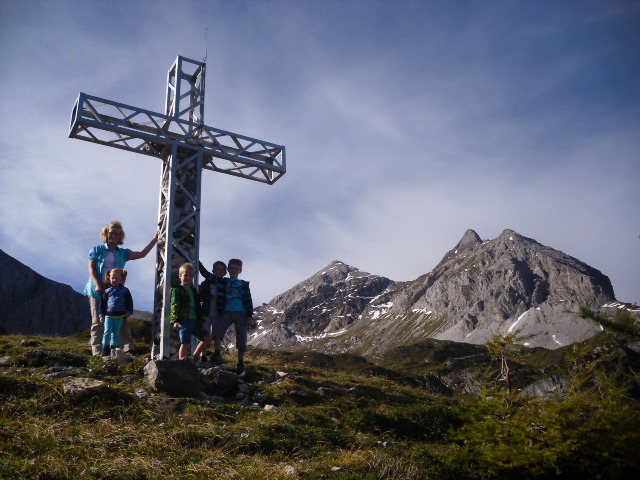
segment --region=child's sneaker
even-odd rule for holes
[[[215,365],[221,365],[223,364],[223,360],[219,351],[215,351],[211,358],[211,363],[213,363]]]
[[[196,363],[200,365],[205,365],[203,364],[207,363],[207,359],[206,355],[202,355],[202,356],[195,357],[196,359]]]

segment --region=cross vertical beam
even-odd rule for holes
[[[171,353],[170,296],[171,287],[179,285],[177,270],[185,258],[198,269],[199,252],[201,184],[202,170],[207,169],[273,185],[286,172],[285,151],[284,146],[210,127],[204,124],[205,63],[178,56],[167,75],[165,114],[161,114],[81,93],[72,111],[69,137],[156,157],[162,159],[161,167],[158,221],[160,234],[156,254],[156,276],[155,280],[152,358],[169,358]]]
[[[191,125],[184,142],[174,142],[171,146],[171,152],[162,163],[158,221],[162,242],[157,250],[156,263],[156,286],[154,294],[154,313],[152,331],[153,340],[152,358],[164,358],[170,356],[171,348],[171,288],[180,283],[176,273],[185,258],[195,266],[197,280],[199,250],[201,180],[203,151],[194,141],[200,137],[204,120],[204,91],[206,67],[205,63],[178,57],[168,72],[165,110],[165,114],[170,118],[187,122]],[[164,127],[168,126],[172,120],[166,120]]]
[[[201,192],[202,149],[176,145],[172,146],[172,152],[169,161],[162,163],[158,224],[161,233],[156,256],[156,287],[154,295],[154,317],[152,330],[153,338],[153,357],[163,358],[169,356],[171,331],[171,307],[170,303],[171,287],[179,284],[178,273],[179,266],[187,260],[197,268],[199,259],[200,207]]]

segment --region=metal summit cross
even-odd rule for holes
[[[205,63],[179,56],[168,71],[165,115],[80,93],[72,112],[69,137],[156,157],[161,159],[160,195],[158,221],[160,234],[157,247],[156,280],[154,299],[153,340],[152,359],[169,358],[171,324],[170,290],[172,285],[178,285],[177,270],[185,258],[198,269],[199,250],[201,186],[201,171],[205,169],[272,184],[286,173],[285,147],[268,142],[210,127],[204,124]]]

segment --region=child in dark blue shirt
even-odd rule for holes
[[[104,324],[103,345],[102,356],[109,356],[111,351],[119,347],[118,343],[119,339],[120,329],[124,319],[133,314],[133,300],[130,292],[124,285],[127,275],[127,271],[120,268],[113,268],[107,274],[107,283],[111,283],[111,287],[107,288],[102,295],[100,305],[100,322]]]

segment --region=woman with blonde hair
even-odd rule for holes
[[[126,261],[144,258],[151,250],[157,241],[159,232],[157,232],[152,240],[143,250],[135,252],[129,249],[119,246],[124,243],[125,233],[119,221],[112,221],[103,228],[100,235],[103,243],[92,248],[89,253],[89,263],[88,268],[90,276],[84,291],[89,299],[92,320],[90,345],[93,356],[102,354],[102,341],[104,333],[104,327],[100,320],[100,299],[105,290],[106,273],[113,268],[124,268]],[[129,325],[125,319],[120,330],[120,343],[125,351],[135,355],[135,350]]]

